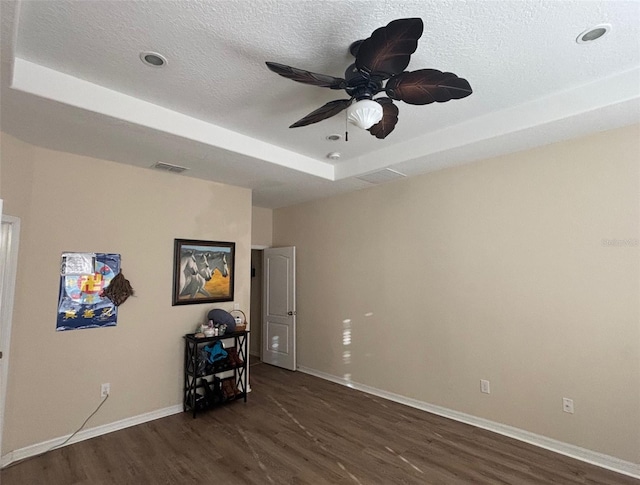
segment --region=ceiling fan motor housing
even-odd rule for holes
[[[345,72],[345,77],[346,85],[345,90],[350,96],[358,101],[364,99],[372,99],[373,96],[382,90],[383,80],[378,76],[371,76],[367,73],[360,70],[354,64],[349,65]]]

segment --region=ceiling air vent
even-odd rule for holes
[[[160,170],[167,171],[173,173],[181,173],[189,169],[185,167],[184,167],[163,162],[158,162],[152,166],[152,168]]]
[[[371,173],[356,177],[357,179],[373,184],[380,184],[406,177],[406,175],[394,170],[389,168],[386,168],[379,171]]]

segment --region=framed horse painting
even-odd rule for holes
[[[235,249],[235,242],[226,242],[180,239],[174,239],[174,265],[172,305],[192,304],[233,301],[234,297]]]

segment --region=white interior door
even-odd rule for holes
[[[4,418],[4,412],[7,383],[9,350],[13,304],[18,253],[19,219],[14,217],[3,215],[1,220],[0,243],[0,455],[2,448],[2,438]]]
[[[262,348],[261,357],[263,362],[290,370],[296,370],[296,312],[295,289],[295,247],[267,248],[263,253],[263,273]]]

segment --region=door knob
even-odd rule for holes
[[[289,316],[296,315],[296,312],[292,311],[288,311],[288,313],[287,313]]]

